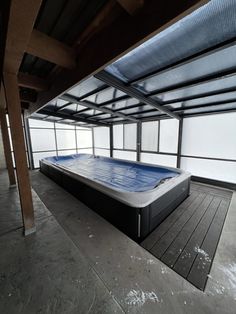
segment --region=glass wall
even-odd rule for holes
[[[137,125],[136,123],[133,123],[129,124],[113,125],[113,157],[115,158],[129,160],[136,161],[137,159]]]
[[[179,125],[179,121],[175,119],[165,119],[167,120],[144,122],[141,125],[141,161],[143,162],[162,165],[166,166],[177,167],[177,158]]]
[[[110,157],[110,128],[108,127],[95,127],[94,129],[93,127],[94,143],[94,151],[95,155]]]
[[[180,168],[188,171],[196,176],[234,183],[236,183],[236,144],[235,140],[236,128],[236,113],[224,113],[218,114],[184,118],[183,122],[182,141],[180,159]],[[179,129],[179,121],[175,119],[164,119],[166,120],[142,122],[139,130],[137,123],[130,123],[113,125],[113,147],[112,154],[114,158],[136,161],[139,157],[142,162],[166,166],[177,167],[177,160]],[[40,158],[53,155],[63,155],[77,153],[77,152],[94,154],[102,156],[110,156],[110,127],[96,127],[89,129],[63,124],[29,119],[31,142],[33,154],[34,167],[38,167]],[[140,144],[140,151],[137,150]]]
[[[87,153],[92,154],[93,150],[92,135],[92,130],[90,129],[66,124],[50,122],[41,120],[29,119],[29,130],[31,142],[33,162],[33,167],[38,169],[39,165],[39,160],[45,157],[54,156],[59,156],[72,154],[79,153]]]
[[[181,158],[181,168],[189,171],[196,176],[234,183],[236,183],[236,143],[235,139],[236,129],[236,113],[225,113],[223,114],[219,114],[185,118],[183,122],[182,147]]]

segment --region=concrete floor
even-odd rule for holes
[[[37,225],[37,233],[26,238],[22,237],[22,226],[17,189],[8,189],[6,171],[0,175],[0,246],[1,251],[0,260],[0,313],[114,313],[208,313],[236,313],[236,192],[234,194],[206,288],[204,293],[197,289],[122,233],[53,182],[37,171],[32,173],[32,186],[39,196],[33,191]]]

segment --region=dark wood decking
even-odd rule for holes
[[[190,196],[140,244],[146,249],[199,289],[204,290],[208,276],[223,226],[230,202],[232,196],[232,192],[218,188],[208,186],[196,183],[191,183]]]

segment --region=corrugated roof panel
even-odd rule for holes
[[[212,0],[204,6],[200,8],[155,36],[118,60],[105,69],[111,73],[124,81],[133,80],[174,63],[213,46],[235,37],[236,31],[235,15],[236,7],[236,0]]]
[[[225,77],[218,79],[217,79],[203,83],[197,84],[196,85],[178,89],[168,92],[156,95],[155,99],[164,101],[165,102],[178,99],[192,97],[196,97],[199,95],[204,94],[208,94],[214,92],[230,89],[236,89],[236,75],[231,75],[226,77]]]

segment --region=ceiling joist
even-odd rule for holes
[[[63,43],[55,39],[50,37],[43,33],[35,29],[33,29],[26,52],[30,54],[60,66],[68,69],[72,69],[76,66],[76,62],[75,53],[74,49]]]
[[[38,77],[23,73],[19,72],[18,75],[18,84],[19,86],[28,88],[33,89],[37,91],[41,91],[46,90],[49,88],[49,84],[44,80]]]
[[[144,5],[144,0],[117,0],[118,3],[131,15],[132,15],[136,14],[139,9]]]

